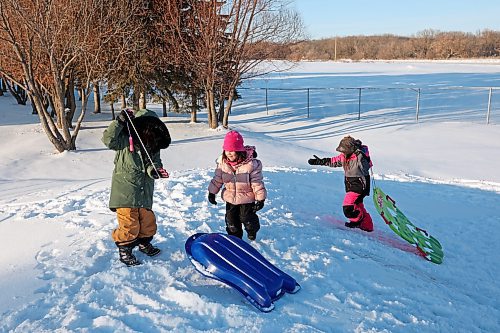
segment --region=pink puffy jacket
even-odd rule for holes
[[[250,203],[265,200],[267,196],[267,192],[263,183],[262,164],[260,160],[253,158],[255,147],[250,146],[246,146],[247,158],[240,163],[234,166],[229,165],[222,155],[217,159],[217,167],[213,178],[210,183],[208,191],[216,195],[224,184],[221,196],[223,200],[235,205]]]

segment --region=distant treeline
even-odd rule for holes
[[[452,32],[442,32],[435,30],[424,30],[411,37],[405,37],[393,35],[363,36],[352,36],[303,41],[292,45],[283,46],[280,54],[282,59],[295,60],[331,60],[350,59],[354,60],[369,59],[439,59],[462,58],[487,58],[500,56],[500,31],[486,30],[476,33]]]

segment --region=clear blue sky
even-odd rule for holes
[[[338,36],[357,35],[371,35],[388,33],[404,36],[409,36],[426,29],[431,29],[443,31],[459,31],[476,33],[480,30],[488,29],[500,31],[500,0],[359,0],[295,0],[293,5],[301,15],[310,38],[315,39]]]

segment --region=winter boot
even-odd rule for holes
[[[256,239],[256,233],[254,232],[248,232],[247,235],[248,239],[252,241]]]
[[[137,259],[132,253],[132,251],[133,247],[129,246],[118,246],[119,252],[119,260],[126,265],[130,267],[130,266],[134,266],[142,264],[137,260]]]
[[[359,222],[346,222],[345,225],[346,227],[351,228],[359,228],[361,224],[361,222],[357,221]]]
[[[353,228],[358,228],[364,231],[368,232],[372,232],[373,230],[373,223],[370,215],[366,214],[362,221],[354,222],[346,222],[345,225],[346,227]]]
[[[346,227],[351,228],[358,228],[364,231],[368,232],[372,232],[373,230],[373,223],[371,219],[371,217],[369,221],[370,222],[361,221],[363,222],[346,222],[345,225]]]
[[[373,223],[371,216],[366,212],[364,217],[360,224],[359,228],[364,231],[371,232],[374,230]]]
[[[150,243],[146,243],[144,244],[139,244],[139,251],[140,251],[150,257],[152,257],[158,255],[161,251],[160,249],[154,246]]]

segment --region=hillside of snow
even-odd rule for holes
[[[268,199],[260,214],[261,230],[252,246],[275,265],[296,279],[303,288],[296,294],[282,296],[271,313],[261,313],[230,287],[199,274],[185,255],[184,242],[196,232],[225,232],[223,202],[212,207],[205,197],[226,130],[208,130],[203,112],[197,125],[190,123],[187,115],[171,115],[164,119],[173,139],[172,146],[162,152],[162,160],[171,177],[156,183],[153,209],[157,216],[159,229],[154,241],[163,252],[153,259],[137,254],[143,265],[128,268],[118,261],[118,252],[109,234],[117,225],[115,214],[107,208],[114,154],[99,141],[110,120],[109,110],[100,115],[88,114],[74,152],[55,154],[30,107],[17,106],[11,96],[0,97],[0,232],[4,239],[0,275],[0,332],[495,332],[500,330],[500,287],[496,279],[500,272],[500,218],[496,212],[500,199],[500,108],[494,103],[491,124],[485,124],[485,92],[434,91],[422,96],[422,122],[414,122],[414,97],[398,90],[367,93],[360,121],[352,96],[313,92],[310,118],[306,117],[303,91],[272,91],[266,108],[261,88],[353,87],[367,86],[378,87],[496,86],[500,70],[497,63],[402,63],[303,63],[289,72],[272,74],[247,83],[230,119],[231,128],[241,132],[246,144],[255,145],[263,166]],[[345,229],[341,204],[344,196],[343,170],[309,166],[306,160],[315,154],[321,157],[332,156],[340,139],[349,133],[369,146],[374,165],[375,184],[393,197],[401,210],[416,224],[441,241],[445,255],[442,265],[432,264],[416,254],[414,248],[395,235],[376,212],[370,196],[364,203],[374,219],[374,233]],[[160,113],[161,106],[149,105]]]

